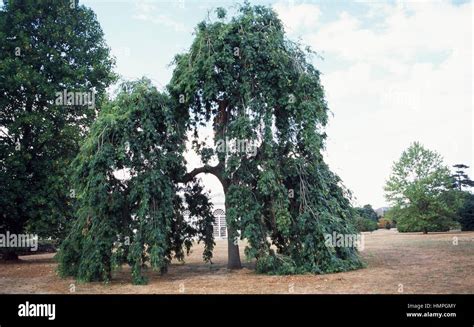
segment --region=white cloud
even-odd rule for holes
[[[441,153],[445,158],[445,163],[450,165],[461,162],[473,166],[472,157],[473,142],[472,135],[472,3],[457,5],[444,2],[411,2],[400,4],[363,3],[367,8],[366,13],[358,16],[345,12],[339,13],[334,20],[319,24],[316,29],[299,29],[303,41],[325,56],[325,64],[335,63],[323,71],[322,81],[326,91],[329,105],[335,116],[330,122],[328,129],[327,159],[331,167],[340,175],[347,186],[352,189],[360,204],[371,203],[377,206],[384,205],[383,186],[390,172],[391,164],[411,142],[418,140],[428,147]],[[295,24],[295,20],[305,20],[300,14],[305,11],[297,6],[292,9],[297,14],[280,16],[286,24]],[[376,16],[375,23],[369,23]]]
[[[301,30],[306,29],[311,29],[315,28],[318,24],[318,20],[321,14],[320,10],[318,6],[313,4],[304,4],[296,5],[288,3],[278,3],[273,6],[273,8],[277,13],[282,21],[284,22],[285,30],[289,33],[294,33]]]
[[[320,49],[326,52],[331,52],[349,61],[373,61],[381,60],[385,61],[392,60],[405,62],[416,59],[418,55],[427,55],[442,51],[454,49],[470,41],[470,35],[471,27],[470,23],[471,15],[468,4],[458,7],[448,4],[423,3],[419,4],[411,4],[410,10],[405,7],[393,6],[392,11],[387,14],[382,25],[375,29],[361,26],[362,21],[346,12],[341,13],[338,19],[323,26],[315,33],[308,32],[304,38],[314,46],[316,50]]]
[[[133,16],[134,19],[140,20],[153,23],[165,27],[170,28],[178,32],[186,31],[186,28],[184,24],[172,18],[159,12],[164,10],[156,6],[156,4],[144,1],[138,1],[135,5],[135,13]]]

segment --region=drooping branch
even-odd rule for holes
[[[227,185],[227,184],[224,178],[225,156],[222,158],[218,158],[219,162],[216,166],[206,165],[196,168],[191,171],[187,173],[181,178],[180,182],[184,183],[188,183],[196,176],[201,173],[208,173],[212,174],[217,177],[224,187]],[[217,135],[219,139],[224,139],[225,133],[225,128],[228,119],[227,112],[228,100],[223,100],[219,102],[219,108],[218,113],[214,119],[214,128]]]
[[[201,167],[193,169],[192,171],[185,174],[182,178],[180,182],[184,183],[188,183],[189,182],[197,175],[201,173],[209,173],[214,175],[215,176],[223,183],[222,166],[221,162],[219,164],[215,166],[205,165]]]

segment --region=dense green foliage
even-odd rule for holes
[[[371,220],[359,215],[357,215],[354,219],[354,224],[357,230],[357,231],[361,232],[372,231],[378,229],[378,225],[376,221]]]
[[[71,217],[71,196],[67,168],[79,149],[79,142],[96,115],[95,109],[88,105],[56,105],[57,92],[69,91],[76,92],[95,92],[95,102],[99,103],[103,97],[105,89],[114,78],[111,72],[113,62],[109,57],[109,51],[105,44],[102,31],[92,11],[71,1],[36,1],[16,0],[5,1],[0,11],[0,208],[0,232],[22,233],[26,231],[46,237],[60,238],[64,230],[65,220]]]
[[[440,154],[423,147],[420,143],[414,142],[407,150],[403,152],[399,161],[394,163],[392,173],[385,186],[386,198],[393,206],[389,212],[389,217],[397,221],[397,227],[400,232],[416,232],[421,231],[425,233],[432,231],[446,231],[455,225],[456,214],[461,202],[460,192],[452,189],[452,180],[448,168],[444,166]]]
[[[201,21],[196,30],[196,36],[189,51],[174,58],[176,66],[169,88],[171,97],[180,111],[189,111],[189,128],[193,133],[193,143],[205,166],[196,172],[208,172],[216,175],[223,185],[226,196],[227,217],[231,239],[239,237],[248,241],[248,246],[245,250],[247,257],[257,259],[257,271],[272,273],[319,273],[341,271],[360,267],[361,263],[354,247],[337,248],[325,247],[323,234],[336,232],[341,234],[356,233],[351,222],[353,211],[337,176],[332,173],[324,162],[321,152],[326,136],[323,129],[328,119],[328,110],[318,72],[307,58],[312,53],[286,38],[282,23],[270,8],[245,4],[233,18],[227,19],[224,9],[218,9],[218,21]],[[217,144],[224,140],[238,142],[244,140],[258,147],[255,154],[241,151],[219,151]],[[215,133],[213,144],[204,144],[199,137],[199,126],[212,124]],[[276,252],[270,247],[275,244]]]
[[[459,189],[459,191],[462,191],[462,187],[467,188],[474,187],[474,181],[471,180],[465,171],[465,170],[469,168],[469,166],[462,164],[457,164],[452,166],[456,169],[452,177],[454,181],[453,186],[453,187]]]
[[[362,207],[355,208],[356,212],[356,218],[355,222],[357,230],[362,231],[372,231],[378,228],[377,224],[379,219],[377,214],[371,205],[367,204]]]
[[[146,282],[141,269],[148,263],[154,269],[165,272],[172,258],[183,260],[185,252],[189,252],[194,237],[205,242],[204,260],[210,261],[214,244],[212,229],[213,218],[210,204],[199,183],[193,183],[186,187],[179,187],[178,182],[185,172],[184,159],[184,122],[182,113],[171,109],[168,97],[159,93],[149,80],[144,79],[136,82],[124,83],[115,100],[105,105],[90,132],[73,164],[75,171],[74,178],[78,203],[77,219],[62,245],[58,255],[60,275],[65,276],[74,276],[83,281],[110,280],[113,269],[118,268],[124,263],[131,265],[134,283],[140,284]],[[192,218],[198,218],[195,227],[185,221],[183,215],[186,206]],[[177,194],[183,193],[184,197]]]
[[[354,219],[354,224],[356,228],[359,232],[372,231],[376,230],[378,228],[377,221],[378,223],[378,218],[377,214],[370,204],[367,204],[362,207],[358,207],[354,208],[355,212]]]
[[[357,208],[358,211],[361,215],[370,220],[377,222],[379,217],[373,208],[370,204],[366,204],[368,205],[365,205],[361,208]]]
[[[470,231],[474,230],[474,195],[467,191],[463,191],[463,188],[468,189],[474,186],[474,181],[471,180],[465,171],[469,166],[462,164],[457,164],[453,166],[456,170],[452,177],[454,181],[453,187],[459,190],[463,203],[459,210],[458,215],[458,219],[460,224],[463,231]]]
[[[462,206],[459,212],[459,221],[461,225],[461,229],[464,231],[474,231],[474,194],[465,192],[464,197],[464,201]]]

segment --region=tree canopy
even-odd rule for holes
[[[474,181],[471,180],[465,171],[465,170],[469,168],[469,166],[462,164],[457,164],[452,166],[456,169],[454,174],[451,175],[454,180],[454,184],[453,187],[458,188],[461,192],[463,187],[467,188],[474,187]]]
[[[377,214],[370,204],[367,204],[362,207],[358,207],[354,208],[355,212],[356,212],[355,217],[355,226],[358,231],[373,231],[378,228],[377,221],[378,223],[378,218]]]
[[[210,260],[213,246],[209,200],[194,177],[201,173],[213,173],[222,184],[226,198],[226,217],[228,225],[229,268],[239,268],[241,264],[236,239],[245,239],[249,243],[245,250],[247,258],[256,260],[257,271],[268,273],[325,273],[355,269],[362,266],[355,245],[336,247],[325,245],[325,234],[357,234],[352,222],[354,212],[339,178],[329,170],[322,157],[328,113],[319,71],[309,61],[310,51],[287,39],[280,20],[270,8],[244,4],[233,18],[227,19],[225,9],[217,9],[217,21],[202,21],[196,28],[194,40],[188,52],[175,56],[173,76],[164,95],[143,81],[126,85],[117,98],[105,106],[75,161],[78,201],[78,219],[60,251],[60,268],[63,275],[72,275],[85,280],[109,279],[115,262],[129,262],[136,283],[144,282],[139,268],[148,263],[164,272],[173,254],[182,260],[182,247],[189,248],[190,238],[198,235],[207,244],[203,259]],[[201,158],[203,166],[186,173],[182,156],[187,139]],[[196,230],[182,219],[182,210],[186,206],[197,218],[200,227]],[[210,144],[202,138],[203,126],[212,126],[214,137]],[[131,174],[129,180],[120,181],[113,172],[125,169]],[[125,242],[124,237],[130,237],[130,245]]]
[[[367,204],[362,207],[354,208],[357,210],[358,214],[365,218],[366,219],[376,222],[378,221],[378,215],[370,204]]]
[[[466,231],[474,231],[474,194],[466,192],[464,192],[464,202],[462,206],[459,211],[459,221],[461,226],[461,230]]]
[[[389,212],[389,216],[397,221],[398,230],[402,232],[407,231],[446,231],[453,225],[461,199],[457,191],[452,190],[452,180],[448,167],[443,164],[442,158],[439,154],[424,147],[419,142],[414,142],[408,149],[403,152],[399,160],[394,163],[390,177],[385,186],[387,200],[394,205]]]
[[[70,92],[94,94],[95,102],[99,103],[104,96],[105,89],[114,79],[112,72],[113,63],[103,37],[103,33],[92,10],[80,5],[75,1],[5,1],[0,10],[0,156],[1,160],[0,177],[0,202],[1,214],[0,231],[8,230],[12,233],[22,233],[26,229],[41,236],[57,238],[63,232],[67,218],[71,216],[71,197],[67,170],[79,147],[79,141],[86,133],[88,127],[95,118],[97,109],[91,101],[84,103],[56,103],[58,95]]]

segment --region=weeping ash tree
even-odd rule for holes
[[[241,268],[237,239],[247,239],[246,256],[256,261],[256,272],[277,274],[338,272],[362,267],[355,246],[335,247],[325,242],[327,234],[357,234],[351,222],[354,212],[337,176],[329,170],[322,157],[328,112],[318,72],[307,59],[310,52],[285,38],[282,24],[272,9],[244,4],[234,18],[227,20],[224,9],[217,9],[217,22],[205,21],[197,26],[195,39],[188,52],[175,57],[175,69],[166,94],[161,94],[146,80],[125,84],[116,99],[105,105],[74,163],[78,198],[77,218],[58,255],[60,274],[86,280],[110,280],[112,271],[125,263],[131,264],[134,283],[145,282],[141,270],[146,265],[164,272],[174,256],[181,261],[196,237],[204,242],[204,260],[211,261],[213,245],[211,204],[197,178],[200,173],[214,174],[223,185],[228,229],[228,269]],[[202,165],[186,173],[183,155],[187,140],[201,157]],[[213,127],[213,139],[207,143],[202,134],[203,126]],[[182,213],[186,207],[197,224],[186,223]]]
[[[169,93],[176,109],[189,113],[188,125],[193,135],[192,146],[201,157],[203,164],[186,175],[189,179],[201,173],[214,174],[222,184],[226,199],[226,216],[228,227],[228,268],[241,267],[237,238],[247,239],[246,257],[257,259],[257,271],[273,273],[320,273],[342,271],[362,267],[354,247],[327,247],[323,237],[334,232],[344,234],[356,233],[350,221],[353,215],[353,211],[337,176],[328,169],[321,154],[326,136],[323,129],[328,119],[328,110],[318,72],[307,59],[312,52],[287,39],[281,22],[270,8],[246,4],[241,7],[237,16],[228,20],[224,9],[217,9],[217,22],[203,21],[197,26],[195,39],[188,52],[175,57],[175,70],[169,86]],[[214,136],[213,144],[209,145],[200,138],[200,128],[212,124]]]

